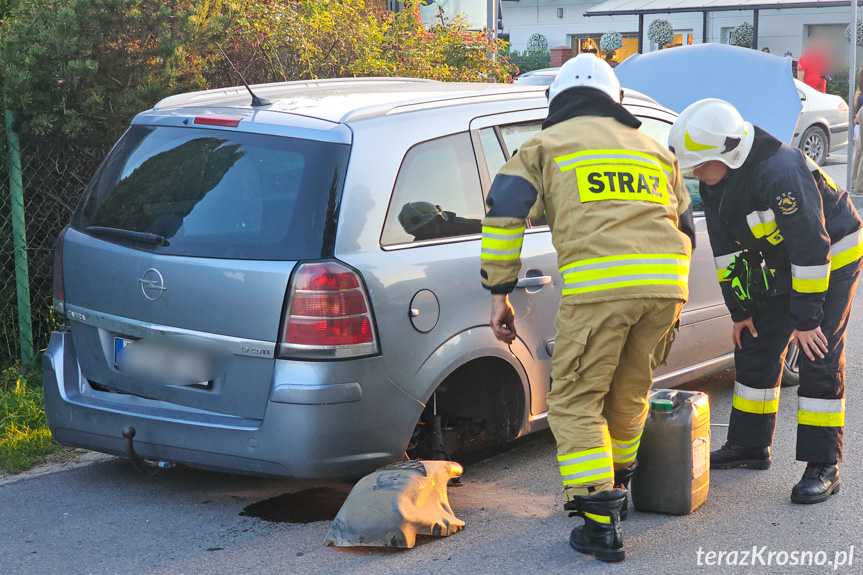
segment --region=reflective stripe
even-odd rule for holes
[[[596,150],[588,150],[555,157],[555,161],[562,171],[567,171],[581,164],[594,164],[608,162],[619,163],[623,160],[631,163],[652,166],[665,171],[667,175],[673,174],[673,168],[650,154],[628,150],[618,149],[600,149]]]
[[[590,513],[585,512],[584,517],[592,520],[599,523],[607,524],[611,524],[611,516],[598,515]]]
[[[749,387],[735,381],[733,401],[733,407],[744,412],[756,414],[765,414],[776,413],[778,409],[780,391],[779,387],[764,389],[758,389]]]
[[[721,282],[730,280],[725,277],[728,267],[732,262],[736,256],[742,253],[742,251],[738,251],[733,253],[720,256],[714,257],[714,261],[717,272],[718,280]]]
[[[791,268],[792,276],[792,289],[799,293],[818,293],[827,291],[829,283],[830,271],[830,263],[813,266],[799,266],[792,264]]]
[[[775,215],[773,211],[768,209],[763,211],[756,211],[752,212],[746,216],[747,223],[756,239],[765,238],[772,244],[776,245],[782,241],[782,236],[778,231],[778,227],[775,220]]]
[[[558,457],[562,479],[564,485],[584,484],[600,479],[613,478],[614,474],[610,449],[608,445]]]
[[[525,227],[516,228],[512,229],[483,226],[482,230],[481,253],[481,260],[495,260],[500,261],[517,260],[520,254],[523,242]]]
[[[618,441],[613,438],[611,439],[612,457],[614,463],[627,463],[635,460],[640,443],[641,435],[640,433],[639,436],[633,440],[626,442]]]
[[[807,156],[806,158],[808,167],[812,173],[818,172],[822,176],[825,181],[834,191],[838,191],[838,188],[834,181],[823,170],[820,166]]]
[[[831,269],[834,270],[838,269],[856,261],[863,255],[863,241],[860,240],[863,235],[863,228],[844,237],[831,246],[830,250],[831,258]]]
[[[823,427],[840,427],[844,426],[845,399],[840,399],[830,400],[799,397],[798,402],[798,424]]]
[[[607,289],[640,285],[687,285],[689,269],[689,260],[682,256],[670,254],[640,254],[638,255],[614,256],[580,261],[565,265],[560,270],[564,280],[563,295],[583,293]]]
[[[753,211],[746,216],[747,222],[751,230],[759,225],[768,224],[771,222],[775,222],[775,215],[771,209],[761,211]]]
[[[714,149],[718,147],[714,145],[703,144],[696,142],[692,139],[688,131],[685,131],[684,145],[687,150],[692,151],[702,151],[710,149]]]

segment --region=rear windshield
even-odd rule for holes
[[[238,259],[271,260],[294,260],[332,255],[335,228],[334,217],[349,156],[349,145],[219,130],[171,127],[134,126],[125,134],[92,180],[71,223],[76,230],[116,243],[163,254]]]

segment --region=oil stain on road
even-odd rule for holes
[[[269,522],[296,523],[310,523],[320,521],[332,521],[344,503],[348,495],[345,491],[329,487],[316,487],[293,493],[287,493],[251,504],[243,509],[240,516],[256,517]]]

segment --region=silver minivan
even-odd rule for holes
[[[485,196],[496,171],[540,126],[547,113],[545,87],[448,83],[403,79],[343,79],[254,86],[254,91],[272,103],[254,107],[243,87],[172,96],[137,117],[98,170],[57,247],[54,307],[65,319],[43,356],[45,403],[49,426],[59,443],[114,454],[239,473],[314,478],[358,476],[406,456],[444,457],[475,436],[508,440],[545,427],[556,314],[562,283],[546,222],[532,221],[524,238],[522,276],[511,299],[519,318],[519,338],[510,347],[496,341],[488,325],[490,298],[479,279],[480,229]],[[655,379],[660,386],[678,385],[731,364],[730,320],[718,287],[703,218],[697,216],[698,244],[692,263],[690,293],[672,355]],[[151,340],[187,354],[216,349],[224,360],[204,375],[129,371],[122,360]],[[651,136],[664,143],[675,115],[643,95],[629,92],[624,103]]]

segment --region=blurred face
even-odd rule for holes
[[[704,163],[696,167],[693,171],[693,175],[701,181],[708,185],[712,186],[717,184],[727,176],[728,168],[724,163],[717,160],[713,160]]]

